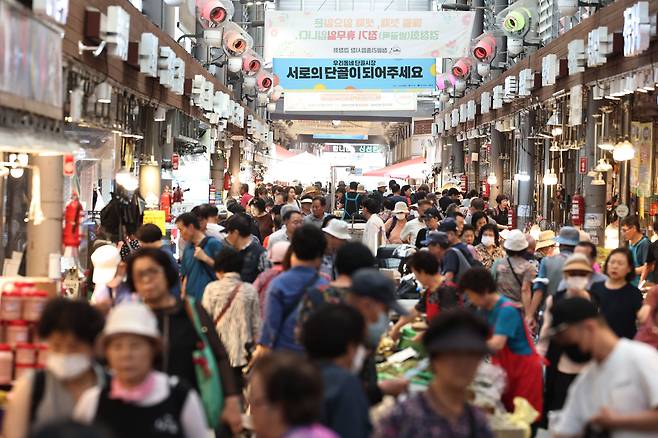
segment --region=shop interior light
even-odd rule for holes
[[[562,127],[560,126],[556,126],[551,129],[551,133],[554,137],[562,135],[563,131]]]
[[[606,140],[602,140],[598,145],[599,149],[606,151],[611,151],[613,150],[615,146],[614,145],[611,141]]]
[[[116,183],[127,191],[132,193],[136,191],[139,185],[139,182],[136,176],[124,168],[117,173],[115,177]]]
[[[514,180],[518,182],[525,182],[530,181],[530,175],[525,171],[520,171],[520,172],[514,175]]]
[[[489,174],[487,178],[487,183],[490,185],[496,185],[498,182],[497,176],[493,172]]]
[[[553,169],[548,173],[543,176],[543,184],[547,186],[552,186],[557,184],[558,182],[558,177],[556,173],[555,173]]]
[[[97,85],[95,89],[95,94],[97,102],[107,104],[111,103],[112,97],[112,87],[106,80]]]
[[[612,170],[613,166],[605,159],[600,159],[594,169],[595,171],[600,173],[603,172],[607,172]]]
[[[628,161],[633,159],[635,155],[635,150],[631,142],[627,139],[616,144],[613,151],[613,159],[619,162],[624,161]]]
[[[155,112],[154,117],[154,121],[165,121],[166,119],[166,109],[163,107],[158,107]]]
[[[598,173],[596,177],[591,181],[591,185],[602,186],[606,184],[606,181],[602,178],[602,174],[600,173]]]

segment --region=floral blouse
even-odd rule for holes
[[[483,265],[486,269],[491,269],[495,260],[506,257],[506,254],[503,248],[497,246],[493,246],[494,250],[491,254],[488,250],[483,244],[480,244],[475,247],[475,250],[479,256],[481,261]]]

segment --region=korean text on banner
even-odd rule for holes
[[[154,224],[158,226],[161,230],[164,236],[166,234],[165,223],[166,223],[165,218],[165,210],[145,210],[143,216],[143,224]]]
[[[417,93],[407,92],[326,91],[291,91],[286,93],[286,97],[284,101],[284,111],[291,112],[346,111],[417,111]]]
[[[298,58],[275,58],[273,62],[274,72],[279,77],[284,90],[342,90],[349,89],[372,90],[433,90],[435,86],[436,62],[435,58],[417,59],[320,59]]]
[[[339,58],[360,59],[384,59],[457,58],[467,55],[470,43],[475,13],[458,11],[425,12],[373,11],[360,15],[352,11],[338,12],[323,11],[311,12],[266,10],[264,57],[269,61],[278,58],[308,58],[331,59]]]

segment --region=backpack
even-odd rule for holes
[[[350,198],[350,192],[347,192],[345,195],[344,219],[351,219],[353,215],[357,214],[359,210],[360,200],[361,194],[356,193],[354,198]]]
[[[470,257],[467,258],[461,250],[452,246],[448,251],[453,251],[458,256],[459,262],[459,267],[457,272],[453,279],[453,282],[458,283],[461,277],[465,272],[473,267],[483,267],[482,263]]]

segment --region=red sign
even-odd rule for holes
[[[174,170],[178,170],[179,166],[179,155],[175,153],[173,154],[172,155],[171,161],[172,163],[172,169]]]
[[[584,175],[586,175],[588,172],[588,161],[587,157],[580,157],[579,162],[579,174]]]
[[[75,166],[75,162],[74,158],[72,154],[67,154],[63,156],[63,175],[65,176],[69,176],[69,177],[74,175],[76,167]]]
[[[468,177],[466,174],[462,174],[460,177],[460,186],[461,192],[465,192],[468,191]]]

